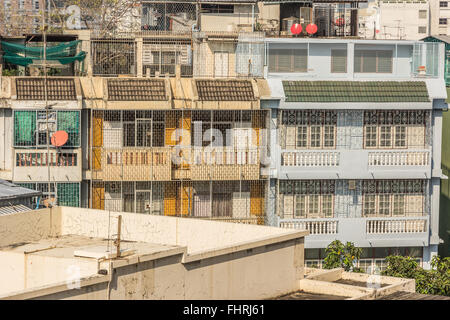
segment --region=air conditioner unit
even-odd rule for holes
[[[348,189],[351,190],[356,190],[356,181],[354,180],[349,180],[348,183]]]

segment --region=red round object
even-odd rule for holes
[[[341,17],[341,18],[336,19],[335,24],[338,26],[342,26],[346,23],[345,22],[344,18]]]
[[[312,24],[312,23],[308,25],[307,24],[306,30],[308,34],[315,34],[317,32],[318,28],[316,24]]]
[[[376,32],[377,33],[379,33],[381,31],[377,29]]]
[[[292,34],[300,34],[302,32],[302,28],[301,24],[296,23],[291,26],[291,30]]]
[[[67,143],[68,139],[68,133],[65,131],[56,131],[51,137],[51,144],[56,147],[60,147]]]

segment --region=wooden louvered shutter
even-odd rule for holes
[[[307,72],[307,58],[308,58],[307,54],[307,49],[294,49],[293,52],[293,59],[294,61],[293,66],[293,70],[290,71],[292,72]]]
[[[362,71],[362,67],[361,69],[362,64],[363,54],[362,50],[355,50],[354,55],[354,72],[357,73],[363,72]]]
[[[278,72],[292,72],[292,64],[291,60],[292,56],[292,50],[290,49],[279,49],[278,52]]]
[[[377,68],[376,72],[381,73],[392,73],[392,51],[388,50],[385,50],[381,51],[377,51]]]
[[[377,71],[377,52],[373,50],[364,50],[362,60],[363,58],[362,68],[362,72],[367,73],[376,73]]]

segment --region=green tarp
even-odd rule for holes
[[[3,53],[3,59],[9,63],[22,66],[27,66],[31,64],[36,60],[44,60],[44,50],[42,46],[34,47],[27,46],[1,41],[1,46]],[[64,65],[72,63],[75,61],[83,61],[86,56],[86,52],[82,51],[77,54],[77,47],[81,40],[79,40],[63,43],[46,48],[46,60],[55,60]]]
[[[36,127],[36,111],[14,111],[14,146],[34,146],[36,143],[35,135]]]
[[[80,196],[79,191],[80,187],[79,183],[58,183],[57,186],[57,201],[59,206],[79,207],[80,205]]]
[[[57,130],[63,130],[67,132],[69,137],[67,143],[63,146],[68,147],[77,147],[80,145],[79,136],[79,111],[58,111],[58,115]]]

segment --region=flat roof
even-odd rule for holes
[[[293,293],[275,298],[275,300],[345,300],[349,298],[349,297],[325,294],[319,294],[300,291]]]
[[[97,238],[93,238],[80,235],[64,235],[57,238],[46,238],[35,241],[7,246],[0,248],[0,251],[28,254],[57,258],[81,258],[79,259],[91,258],[95,259],[95,257],[83,256],[77,256],[74,254],[78,251],[98,253],[100,248],[105,252],[116,253],[116,248],[113,244],[113,240]],[[175,254],[180,250],[174,250],[182,247],[176,246],[150,243],[129,241],[121,241],[121,251],[125,259],[130,259],[134,257],[150,255],[166,252],[167,253]]]

